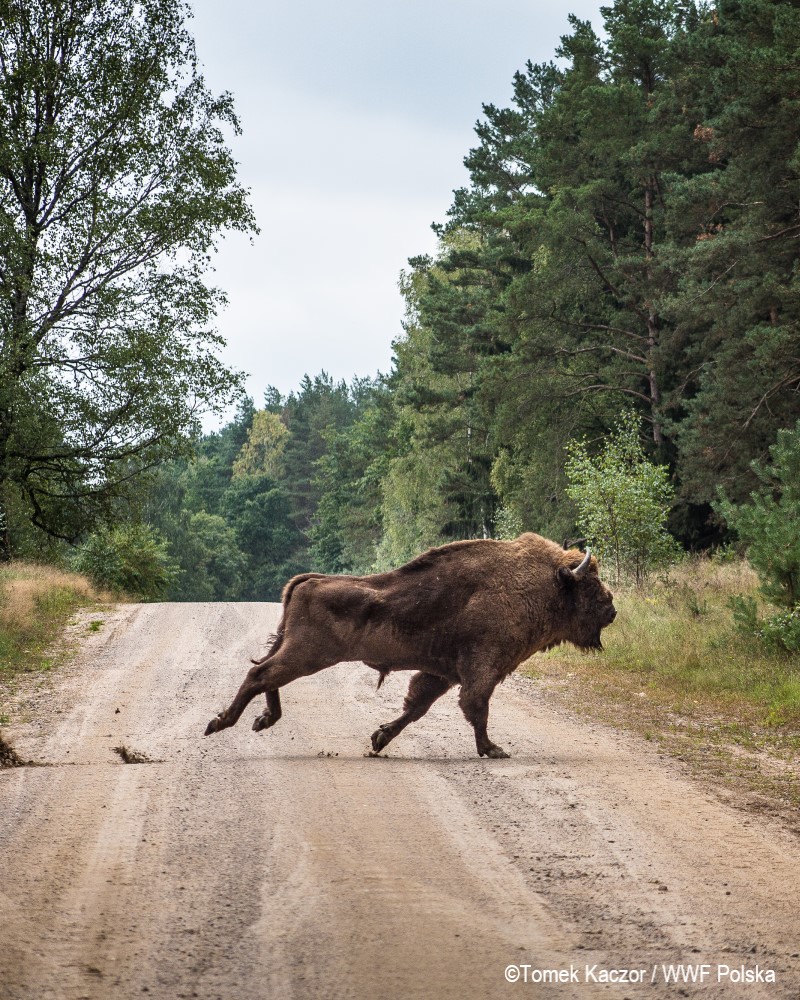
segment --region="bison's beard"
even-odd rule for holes
[[[539,652],[545,652],[557,647],[566,642],[570,643],[583,652],[603,651],[604,648],[601,639],[600,629],[595,634],[585,637],[567,637],[554,640],[539,648]]]

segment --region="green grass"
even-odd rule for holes
[[[694,560],[683,565],[648,591],[623,590],[615,597],[619,613],[616,622],[604,632],[605,654],[596,658],[561,649],[545,658],[606,687],[618,685],[620,692],[643,694],[676,712],[705,718],[709,712],[724,720],[735,720],[757,726],[784,726],[788,731],[800,728],[800,656],[769,650],[756,638],[738,630],[728,603],[734,594],[757,595],[757,581],[745,565]]]
[[[566,646],[535,657],[522,669],[546,682],[543,690],[572,707],[604,722],[638,731],[645,738],[695,764],[707,775],[779,801],[800,805],[800,655],[769,650],[757,637],[743,633],[735,623],[729,601],[736,594],[759,599],[761,616],[775,612],[760,599],[757,580],[745,563],[689,559],[645,592],[621,587],[615,595],[618,620],[603,633],[604,653],[586,655]],[[756,767],[744,766],[741,754],[759,760]]]

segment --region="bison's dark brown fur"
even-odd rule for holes
[[[380,751],[411,722],[421,718],[438,698],[454,685],[461,685],[459,704],[474,729],[478,754],[494,758],[508,755],[487,736],[488,703],[495,686],[531,655],[566,641],[584,649],[601,649],[600,631],[616,617],[611,593],[599,580],[596,561],[529,532],[514,541],[477,540],[458,542],[431,550],[395,571],[360,577],[307,574],[291,579],[283,592],[283,616],[272,647],[264,658],[255,662],[230,707],[208,723],[206,735],[234,725],[253,697],[266,692],[267,707],[252,725],[255,731],[273,726],[281,716],[279,689],[291,681],[342,661],[362,661],[383,675],[396,670],[414,670],[401,716],[379,728],[372,736],[373,750]]]

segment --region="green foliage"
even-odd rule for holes
[[[495,530],[497,539],[512,540],[520,535],[524,529],[522,523],[513,510],[505,507],[501,507],[496,511],[495,522]]]
[[[377,509],[386,419],[382,382],[357,379],[352,386],[337,384],[324,374],[304,380],[299,391],[286,398],[269,389],[263,410],[256,410],[250,400],[243,401],[235,418],[223,428],[198,440],[194,460],[167,464],[153,479],[140,515],[161,533],[179,570],[167,593],[171,600],[278,600],[288,577],[311,568],[334,572],[368,570],[373,565],[380,524]]]
[[[390,437],[393,415],[388,387],[381,380],[357,382],[352,391],[356,406],[356,414],[352,424],[340,429],[332,428],[326,435],[326,453],[317,461],[315,485],[320,495],[309,536],[312,543],[310,553],[312,565],[325,572],[367,573],[375,566],[377,545],[381,535],[383,506],[382,487],[390,462],[392,444]]]
[[[763,468],[777,432],[797,420],[800,344],[800,247],[796,197],[800,132],[800,7],[784,0],[722,0],[712,10],[693,0],[621,0],[600,10],[601,26],[571,16],[554,60],[515,73],[509,107],[485,106],[466,160],[470,181],[456,193],[434,253],[413,258],[399,280],[407,311],[390,375],[347,385],[320,372],[287,396],[271,388],[259,410],[247,399],[227,427],[202,437],[194,424],[196,409],[225,402],[239,383],[217,363],[211,325],[220,296],[202,281],[209,251],[220,229],[253,226],[219,127],[237,127],[229,96],[210,96],[196,70],[182,0],[126,0],[27,6],[12,0],[3,26],[0,125],[0,506],[9,521],[2,548],[43,554],[42,529],[65,541],[85,536],[91,525],[139,518],[160,531],[180,569],[168,592],[174,599],[260,599],[277,596],[286,577],[299,570],[358,573],[398,564],[428,546],[458,538],[507,536],[531,529],[559,539],[573,533],[575,508],[596,549],[637,580],[675,554],[664,523],[686,548],[707,548],[722,541],[721,519],[710,516],[719,485],[773,599],[797,605],[797,494]],[[70,47],[57,72],[44,71],[34,43],[58,9]],[[53,106],[60,113],[43,128],[34,109]],[[608,438],[607,447],[591,460],[586,443]],[[698,598],[688,610],[704,618],[706,603]],[[39,203],[29,178],[43,178]]]
[[[566,472],[569,483],[567,492],[577,507],[577,525],[599,557],[613,560],[617,581],[625,574],[631,576],[637,585],[642,585],[652,569],[667,564],[677,556],[677,546],[665,528],[673,492],[666,467],[653,465],[645,456],[639,436],[640,419],[630,411],[622,415],[598,455],[590,457],[586,441],[575,441],[569,445]]]
[[[99,531],[89,536],[76,550],[71,561],[75,570],[86,575],[99,587],[148,600],[156,600],[164,597],[176,573],[176,565],[167,553],[167,543],[146,525],[132,524]]]
[[[571,513],[563,491],[564,450],[569,439],[606,435],[623,405],[635,407],[648,429],[647,455],[658,464],[667,464],[676,489],[669,524],[687,546],[706,547],[721,540],[709,506],[721,481],[736,502],[755,486],[751,460],[764,457],[777,429],[796,415],[800,319],[796,181],[800,118],[800,90],[796,86],[800,8],[767,0],[718,4],[713,13],[692,1],[624,0],[602,9],[603,33],[573,16],[554,63],[529,64],[515,76],[510,107],[485,106],[474,149],[466,157],[471,183],[457,193],[435,257],[415,259],[402,284],[410,306],[405,338],[397,343],[395,394],[404,425],[399,452],[424,452],[432,442],[456,445],[458,430],[472,429],[471,448],[437,454],[444,475],[436,490],[440,512],[450,519],[437,525],[440,537],[468,537],[497,529],[493,509],[498,502],[525,526],[557,536],[566,531]]]
[[[764,619],[756,633],[768,648],[794,653],[800,652],[800,606],[793,609]]]
[[[732,612],[733,620],[740,632],[747,635],[754,635],[757,631],[759,625],[758,602],[754,597],[737,594],[730,597],[728,604]]]
[[[564,455],[572,423],[568,418],[555,425],[540,424],[533,418],[523,433],[516,433],[514,443],[509,447],[500,449],[493,462],[491,472],[491,482],[501,504],[495,515],[495,532],[498,537],[507,537],[507,531],[513,531],[516,535],[525,530],[531,530],[551,538],[563,538],[573,532],[573,512],[565,496],[566,479],[564,471]]]
[[[674,433],[684,495],[713,502],[719,484],[734,503],[744,501],[757,484],[751,462],[765,460],[778,428],[790,426],[797,417],[797,387],[800,380],[800,272],[798,268],[797,153],[800,130],[800,9],[797,4],[770,0],[720,3],[713,13],[700,7],[701,17],[677,48],[681,66],[672,87],[694,132],[694,147],[702,156],[702,168],[689,175],[683,170],[670,179],[674,195],[669,221],[672,260],[683,276],[668,309],[675,328],[674,343],[683,353],[685,375],[678,383],[681,398]]]
[[[246,475],[264,475],[275,479],[280,478],[283,473],[283,453],[286,447],[289,432],[278,415],[268,410],[255,411],[248,433],[247,440],[233,464],[232,471],[233,479]]]
[[[184,23],[190,12],[183,0],[65,0],[53,4],[10,0],[3,4],[0,38],[0,496],[15,520],[8,526],[12,546],[25,533],[24,522],[70,543],[113,515],[120,498],[130,498],[137,476],[166,459],[186,452],[201,411],[221,412],[241,391],[241,378],[219,362],[220,339],[213,331],[214,312],[225,297],[204,282],[210,253],[221,230],[254,231],[255,223],[222,130],[239,130],[230,95],[212,96],[199,72],[193,42]]]
[[[743,635],[757,639],[762,646],[774,652],[800,653],[800,606],[761,618],[758,609],[758,603],[755,598],[742,595],[734,595],[729,602],[736,627]]]
[[[222,511],[235,536],[237,545],[245,560],[242,584],[238,592],[238,599],[251,600],[278,600],[283,586],[289,577],[306,568],[304,539],[294,523],[293,512],[289,495],[284,485],[264,476],[248,476],[235,479],[225,494]]]
[[[196,442],[193,460],[185,466],[173,464],[166,473],[166,479],[173,479],[177,473],[178,483],[173,482],[168,502],[174,502],[176,489],[182,494],[181,501],[185,508],[193,512],[201,510],[217,514],[221,514],[225,493],[233,479],[233,467],[245,446],[256,412],[252,400],[246,398],[240,404],[234,419],[218,431],[205,436]]]
[[[236,532],[222,516],[201,511],[191,514],[186,513],[184,529],[179,546],[170,546],[171,555],[177,564],[177,572],[171,583],[167,597],[189,601],[236,600],[240,595],[247,559],[239,547]]]
[[[800,420],[793,429],[783,429],[778,432],[777,441],[770,449],[772,464],[766,467],[754,462],[754,469],[762,484],[761,490],[752,493],[750,503],[737,505],[721,497],[716,508],[746,546],[748,559],[759,574],[763,593],[773,603],[794,609],[800,602]]]
[[[454,518],[442,488],[442,470],[449,458],[442,446],[438,448],[420,449],[392,460],[383,482],[384,495],[382,500],[383,530],[377,554],[377,566],[381,569],[395,568],[426,549],[442,542],[444,526]]]
[[[315,512],[320,500],[320,488],[318,480],[319,463],[327,453],[331,435],[350,426],[356,415],[357,382],[353,391],[342,381],[336,383],[327,373],[323,372],[313,378],[305,376],[301,383],[299,391],[282,400],[275,394],[274,404],[290,433],[283,453],[284,471],[282,482],[290,500],[294,527],[304,536],[306,546],[313,527]]]
[[[480,397],[478,389],[490,359],[502,349],[496,340],[491,300],[499,285],[475,283],[474,264],[483,244],[472,233],[453,230],[442,237],[442,253],[436,261],[422,257],[411,261],[412,269],[400,278],[406,304],[405,336],[395,343],[396,364],[390,383],[395,415],[390,435],[393,449],[381,484],[383,535],[379,548],[379,565],[394,565],[429,546],[455,538],[481,537],[491,533],[496,497],[490,480],[492,448],[490,440],[491,402]]]

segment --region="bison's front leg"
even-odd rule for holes
[[[459,698],[459,703],[465,716],[474,728],[477,749],[479,756],[499,759],[508,758],[509,754],[490,740],[487,733],[489,701],[498,680],[492,679],[463,683]]]
[[[404,703],[404,711],[402,715],[391,722],[381,725],[371,738],[373,750],[376,754],[384,749],[408,724],[421,718],[436,700],[452,686],[450,681],[434,675],[420,672],[412,676]]]
[[[266,708],[253,722],[252,729],[257,732],[269,728],[277,723],[282,716],[280,697],[278,689],[266,692]]]

